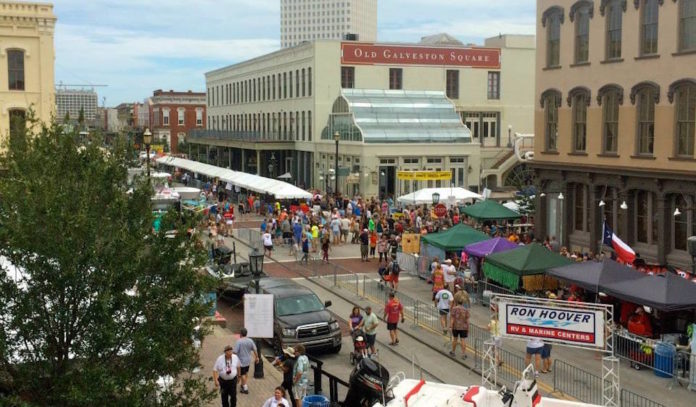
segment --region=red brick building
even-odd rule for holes
[[[191,130],[198,128],[204,129],[206,125],[206,94],[202,92],[194,92],[190,90],[186,92],[164,91],[160,89],[153,92],[152,103],[150,107],[150,126],[155,141],[166,140],[172,153],[178,153],[178,143],[185,140],[186,134]]]

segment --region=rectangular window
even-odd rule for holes
[[[658,0],[645,0],[642,8],[641,25],[641,38],[640,51],[641,55],[650,55],[658,53],[658,17],[659,7]]]
[[[691,86],[685,85],[677,88],[675,97],[676,109],[676,119],[677,155],[692,157],[694,153],[694,138],[696,135],[696,86]]]
[[[9,90],[25,90],[24,56],[24,51],[20,50],[8,50],[7,53],[9,86]]]
[[[687,51],[696,50],[696,0],[680,0],[679,35],[679,51]]]
[[[185,110],[183,109],[178,109],[177,111],[177,115],[178,125],[180,126],[184,126],[185,124]]]
[[[402,73],[404,71],[400,68],[389,68],[389,89],[394,90],[403,89],[402,77]]]
[[[557,141],[558,107],[557,96],[547,96],[545,102],[545,129],[546,151],[557,151]]]
[[[312,67],[308,68],[308,96],[312,96]]]
[[[581,7],[577,12],[576,16],[575,61],[576,64],[588,62],[589,60],[589,38],[590,16],[589,7]]]
[[[448,98],[453,99],[459,99],[459,70],[446,70],[446,94]]]
[[[308,111],[308,141],[312,141],[312,112],[310,111]],[[310,69],[311,71],[311,68]]]
[[[488,99],[492,100],[496,100],[500,99],[500,72],[488,72]]]
[[[341,67],[341,88],[346,89],[351,89],[355,87],[354,77],[355,73],[355,67]]]
[[[275,75],[272,75],[272,99],[275,100],[276,98],[276,79]]]
[[[636,219],[636,241],[643,243],[649,243],[648,237],[649,221],[650,223],[649,212],[649,197],[647,192],[643,191],[639,191],[636,195]]]
[[[300,72],[301,71],[297,70],[295,72],[295,80],[296,86],[295,97],[300,97]]]
[[[585,210],[585,189],[584,185],[580,184],[576,184],[574,192],[574,229],[577,231],[585,231],[584,228],[585,224],[584,220]]]
[[[576,152],[586,152],[586,126],[587,104],[586,95],[576,95],[573,99],[573,128],[574,150]]]
[[[302,69],[301,75],[302,77],[302,97],[305,97],[306,95],[306,82],[305,69]]]
[[[607,43],[606,56],[607,59],[617,59],[621,58],[622,46],[622,19],[623,13],[621,1],[615,1],[617,0],[611,2],[607,7],[607,30],[606,45]]]
[[[164,109],[162,113],[163,115],[163,120],[162,122],[164,126],[169,126],[169,113],[170,113],[169,109]]]
[[[292,98],[293,98],[293,77],[292,72],[291,70],[288,74],[288,79],[289,93],[289,97]]]
[[[198,108],[196,110],[196,126],[202,126],[203,114],[203,113],[202,109]]]

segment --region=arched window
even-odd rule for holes
[[[7,50],[9,90],[25,90],[24,58],[25,54],[23,50],[11,49],[12,50]]]
[[[584,63],[589,61],[589,34],[590,20],[593,16],[594,12],[594,5],[592,1],[580,0],[575,3],[572,7],[569,15],[571,22],[575,21],[575,36],[574,63],[577,64]]]
[[[675,103],[675,154],[678,156],[693,157],[694,151],[694,138],[696,135],[696,80],[692,79],[685,79],[674,82],[671,86],[667,94],[670,101]]]
[[[608,154],[616,154],[618,150],[618,134],[619,112],[619,105],[623,103],[623,89],[617,85],[605,85],[598,91],[598,104],[602,105],[602,111],[603,115],[602,119],[603,135],[603,153]]]
[[[549,89],[542,93],[541,98],[541,105],[544,110],[544,121],[545,125],[544,129],[545,133],[545,150],[554,152],[557,151],[558,123],[558,109],[561,103],[561,95],[560,91],[553,89]]]
[[[602,0],[600,7],[600,11],[602,15],[606,15],[606,51],[605,55],[607,60],[620,59],[622,50],[622,21],[623,13],[626,9],[626,0]]]
[[[652,155],[654,144],[654,126],[655,106],[659,101],[660,86],[653,82],[642,82],[632,88],[630,97],[633,104],[637,104],[637,132],[636,153],[640,155]]]
[[[572,126],[573,148],[574,152],[586,152],[586,134],[587,108],[590,103],[590,90],[583,87],[576,87],[569,92],[568,99],[569,106],[572,107]]]
[[[553,6],[545,11],[542,16],[542,26],[546,27],[547,31],[546,46],[546,67],[556,67],[560,65],[560,26],[563,22],[564,18],[564,9],[558,6]]]
[[[679,50],[682,52],[696,50],[696,0],[680,0],[679,21]]]

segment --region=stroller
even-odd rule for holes
[[[351,365],[356,365],[363,359],[368,357],[368,353],[367,346],[365,339],[365,335],[362,329],[359,328],[353,331],[351,335],[352,336],[354,349],[350,354],[349,357]]]

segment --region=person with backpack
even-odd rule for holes
[[[398,291],[398,286],[400,270],[400,266],[397,261],[395,255],[393,255],[391,263],[389,267],[388,267],[390,279],[390,283],[393,291]]]

